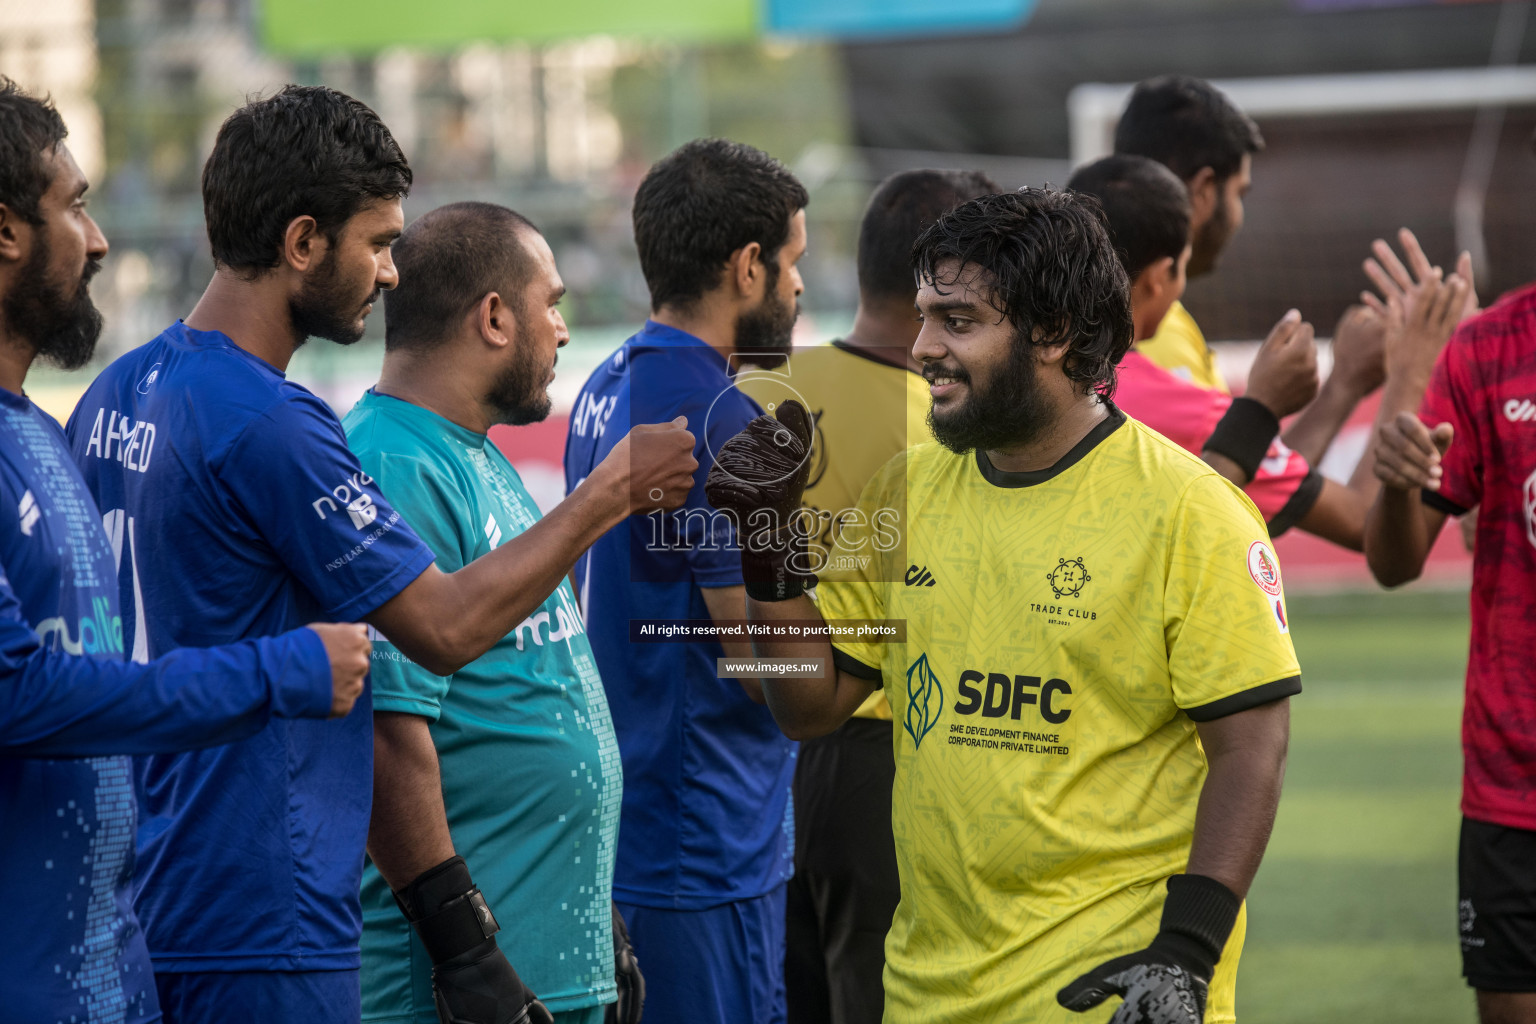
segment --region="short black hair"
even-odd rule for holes
[[[809,202],[805,187],[781,163],[754,147],[721,139],[699,139],[685,144],[655,164],[642,181],[633,204],[634,235],[653,310],[669,305],[687,307],[719,284],[724,264],[734,252],[756,241],[761,247],[763,261],[775,269],[778,252],[788,238],[791,218]]]
[[[294,217],[313,216],[321,232],[333,240],[344,224],[369,201],[403,198],[412,186],[412,171],[390,131],[367,105],[329,87],[289,85],[268,99],[249,102],[229,116],[222,125],[203,172],[202,187],[207,229],[215,264],[238,271],[258,273],[278,266],[284,233]]]
[[[1110,241],[1097,199],[1076,193],[1037,187],[972,199],[944,215],[922,234],[914,247],[913,264],[922,282],[944,287],[955,279],[937,277],[941,263],[954,260],[958,270],[971,263],[990,275],[993,291],[989,301],[1011,322],[1023,343],[1070,345],[1062,369],[1080,390],[1112,396],[1116,383],[1116,367],[1131,346],[1133,329],[1128,279]]]
[[[398,285],[384,294],[386,351],[434,349],[449,338],[463,316],[494,290],[515,310],[519,310],[535,264],[523,237],[525,232],[539,232],[525,216],[503,206],[482,202],[459,202],[434,209],[409,225],[393,246],[392,253],[398,274]]]
[[[1226,95],[1204,80],[1184,75],[1163,75],[1137,84],[1115,130],[1114,153],[1142,156],[1159,161],[1186,182],[1205,166],[1211,167],[1217,179],[1224,181],[1239,170],[1244,156],[1264,149],[1264,141],[1256,124],[1232,103]]]
[[[67,128],[50,100],[32,97],[10,78],[0,75],[0,202],[34,225],[41,223],[40,200],[52,184],[52,176],[45,163],[44,154],[57,148],[67,134]]]
[[[911,302],[916,290],[911,263],[913,242],[941,215],[969,199],[1002,191],[996,183],[981,171],[922,169],[897,172],[881,182],[872,195],[862,219],[857,244],[857,268],[860,297]]]
[[[1067,184],[1068,190],[1096,197],[1104,214],[1110,239],[1131,282],[1148,266],[1167,256],[1177,261],[1189,243],[1191,211],[1188,190],[1168,167],[1145,157],[1112,154],[1077,170]]]

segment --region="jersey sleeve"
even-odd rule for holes
[[[348,448],[338,420],[318,398],[308,395],[284,399],[250,424],[215,467],[221,483],[290,570],[318,600],[328,616],[345,621],[359,620],[398,594],[434,561],[433,554],[382,495]]]
[[[418,535],[436,555],[436,565],[445,573],[455,572],[474,558],[477,538],[467,530],[463,506],[466,498],[445,474],[422,457],[369,452],[359,458],[391,505],[412,523]],[[412,661],[382,634],[372,629],[371,680],[375,710],[419,715],[434,721],[441,716],[441,703],[451,687],[452,677],[436,676]]]
[[[1258,509],[1268,525],[1269,536],[1278,537],[1294,526],[1311,511],[1323,490],[1324,477],[1308,463],[1304,456],[1285,445],[1277,435],[1254,477],[1243,489]]]
[[[1461,515],[1480,504],[1482,496],[1482,444],[1474,411],[1477,388],[1470,359],[1473,347],[1468,333],[1476,328],[1476,320],[1460,328],[1440,354],[1419,412],[1420,419],[1432,429],[1441,423],[1451,423],[1454,437],[1441,462],[1442,476],[1439,491],[1423,491],[1423,502],[1450,515]]]
[[[1186,489],[1170,527],[1167,580],[1164,598],[1164,628],[1174,702],[1196,721],[1212,720],[1301,692],[1299,668],[1289,636],[1289,624],[1278,563],[1259,513],[1232,484],[1213,474],[1198,476]]]
[[[18,599],[0,570],[0,756],[75,757],[172,753],[238,741],[259,733],[271,716],[327,718],[332,705],[332,672],[320,637],[308,628],[218,648],[183,648],[145,665],[45,650],[23,617]]]
[[[840,530],[813,594],[824,621],[885,618],[885,593],[881,581],[882,560],[875,553],[878,530],[890,530],[892,524],[879,522],[875,517],[885,510],[896,509],[898,514],[905,514],[905,503],[893,501],[893,490],[905,477],[906,453],[898,453],[866,484],[857,503],[855,516]],[[859,678],[880,681],[883,645],[859,639],[834,638],[832,642],[834,663],[841,670]]]

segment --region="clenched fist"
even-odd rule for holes
[[[320,637],[331,665],[333,686],[331,718],[346,717],[361,694],[369,666],[372,644],[368,638],[366,626],[358,624],[314,623],[307,626]]]
[[[1300,312],[1292,309],[1276,324],[1259,350],[1249,375],[1245,396],[1260,402],[1280,420],[1306,407],[1318,393],[1319,377],[1313,326],[1302,319]]]
[[[679,416],[669,423],[636,425],[615,446],[594,472],[611,473],[615,477],[614,486],[628,496],[628,512],[632,514],[675,509],[683,505],[693,485],[693,474],[699,465],[693,454],[695,436],[687,430],[687,417]]]

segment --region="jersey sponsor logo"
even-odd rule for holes
[[[162,363],[157,361],[137,384],[136,391],[141,395],[147,395],[150,389],[157,381],[162,367]]]
[[[490,514],[483,528],[491,550],[495,550],[500,544],[502,537],[502,532],[495,518],[494,514]]]
[[[144,473],[148,470],[157,432],[153,422],[142,420],[136,422],[114,410],[98,409],[85,451],[86,455],[119,462],[124,468]]]
[[[1536,403],[1529,399],[1512,398],[1504,403],[1503,412],[1508,421],[1515,423],[1536,421]]]
[[[1252,579],[1264,593],[1269,604],[1279,632],[1286,635],[1290,630],[1286,613],[1278,563],[1268,545],[1261,541],[1255,541],[1250,544],[1247,554],[1247,568]]]
[[[392,511],[388,519],[367,535],[349,551],[327,563],[325,567],[327,572],[334,572],[359,557],[381,537],[393,530],[400,521],[399,511]]]
[[[580,614],[567,598],[564,588],[558,588],[555,593],[558,603],[555,611],[554,628],[550,629],[551,619],[548,611],[542,610],[527,618],[514,629],[512,634],[517,651],[525,651],[525,639],[531,640],[531,647],[542,647],[546,642],[554,644],[585,633],[583,621]]]
[[[1084,587],[1092,578],[1087,571],[1081,556],[1070,561],[1061,556],[1057,566],[1048,573],[1046,577],[1052,588],[1055,597],[1060,598],[1069,596],[1075,598],[1079,597]]]
[[[905,585],[909,587],[931,587],[935,586],[936,581],[926,566],[920,566],[913,563],[906,572],[904,578]]]
[[[943,710],[944,696],[942,686],[929,664],[926,654],[921,654],[907,671],[908,700],[904,720],[904,728],[914,741],[914,749],[919,748],[923,739],[934,727]]]
[[[968,669],[961,673],[956,687],[961,698],[952,709],[959,715],[979,714],[984,718],[1000,718],[1005,716],[1018,721],[1025,709],[1032,707],[1039,718],[1052,724],[1063,724],[1073,712],[1062,703],[1063,698],[1072,694],[1072,688],[1067,681],[1057,678],[1044,679],[1040,676],[991,672]]]
[[[325,495],[310,503],[321,520],[327,520],[327,509],[334,514],[344,508],[354,528],[360,530],[374,523],[377,518],[377,508],[371,496],[364,491],[364,486],[375,482],[367,474],[360,471],[353,474],[344,482],[332,488],[330,495]]]
[[[122,622],[120,616],[110,614],[111,605],[107,597],[92,598],[90,615],[79,620],[72,632],[68,621],[62,615],[39,621],[35,630],[44,649],[60,650],[71,655],[120,654],[124,652]]]
[[[22,534],[30,537],[36,524],[41,517],[41,510],[31,489],[24,492],[18,507],[18,512]]]

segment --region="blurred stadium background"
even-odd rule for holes
[[[1172,70],[1217,79],[1258,119],[1269,146],[1256,162],[1247,222],[1214,276],[1193,283],[1186,300],[1239,383],[1255,344],[1284,310],[1297,305],[1324,335],[1366,282],[1359,268],[1371,239],[1410,225],[1437,261],[1471,248],[1484,300],[1535,276],[1536,31],[1528,31],[1528,3],[1386,0],[896,0],[575,0],[552,7],[473,0],[0,0],[0,71],[55,97],[72,130],[70,145],[93,182],[93,209],[114,247],[93,292],[109,320],[101,361],[144,341],[191,307],[211,271],[201,220],[198,173],[221,119],[239,102],[292,81],[331,84],[370,102],[393,128],[417,172],[408,218],[446,201],[480,197],[526,213],[547,233],[570,291],[564,308],[574,339],[561,356],[551,421],[497,435],[542,503],[558,500],[565,415],[584,375],[642,321],[647,307],[627,217],[631,195],[650,162],[685,140],[708,133],[753,143],[787,162],[810,188],[810,248],[800,340],[825,342],[849,325],[857,291],[852,260],[856,223],[872,184],[905,166],[982,167],[1007,186],[1064,182],[1073,164],[1103,153],[1130,82]],[[1404,594],[1376,594],[1360,561],[1294,535],[1280,541],[1308,693],[1297,702],[1290,777],[1274,842],[1257,886],[1239,996],[1245,1022],[1451,1022],[1472,1020],[1471,998],[1458,979],[1453,876],[1459,764],[1457,744],[1469,561],[1449,530],[1426,581]],[[348,349],[317,342],[302,350],[290,373],[344,411],[378,374],[382,321],[374,316],[367,340]],[[91,376],[35,373],[32,393],[62,420]],[[1337,442],[1323,470],[1346,478],[1365,440],[1368,407]]]

